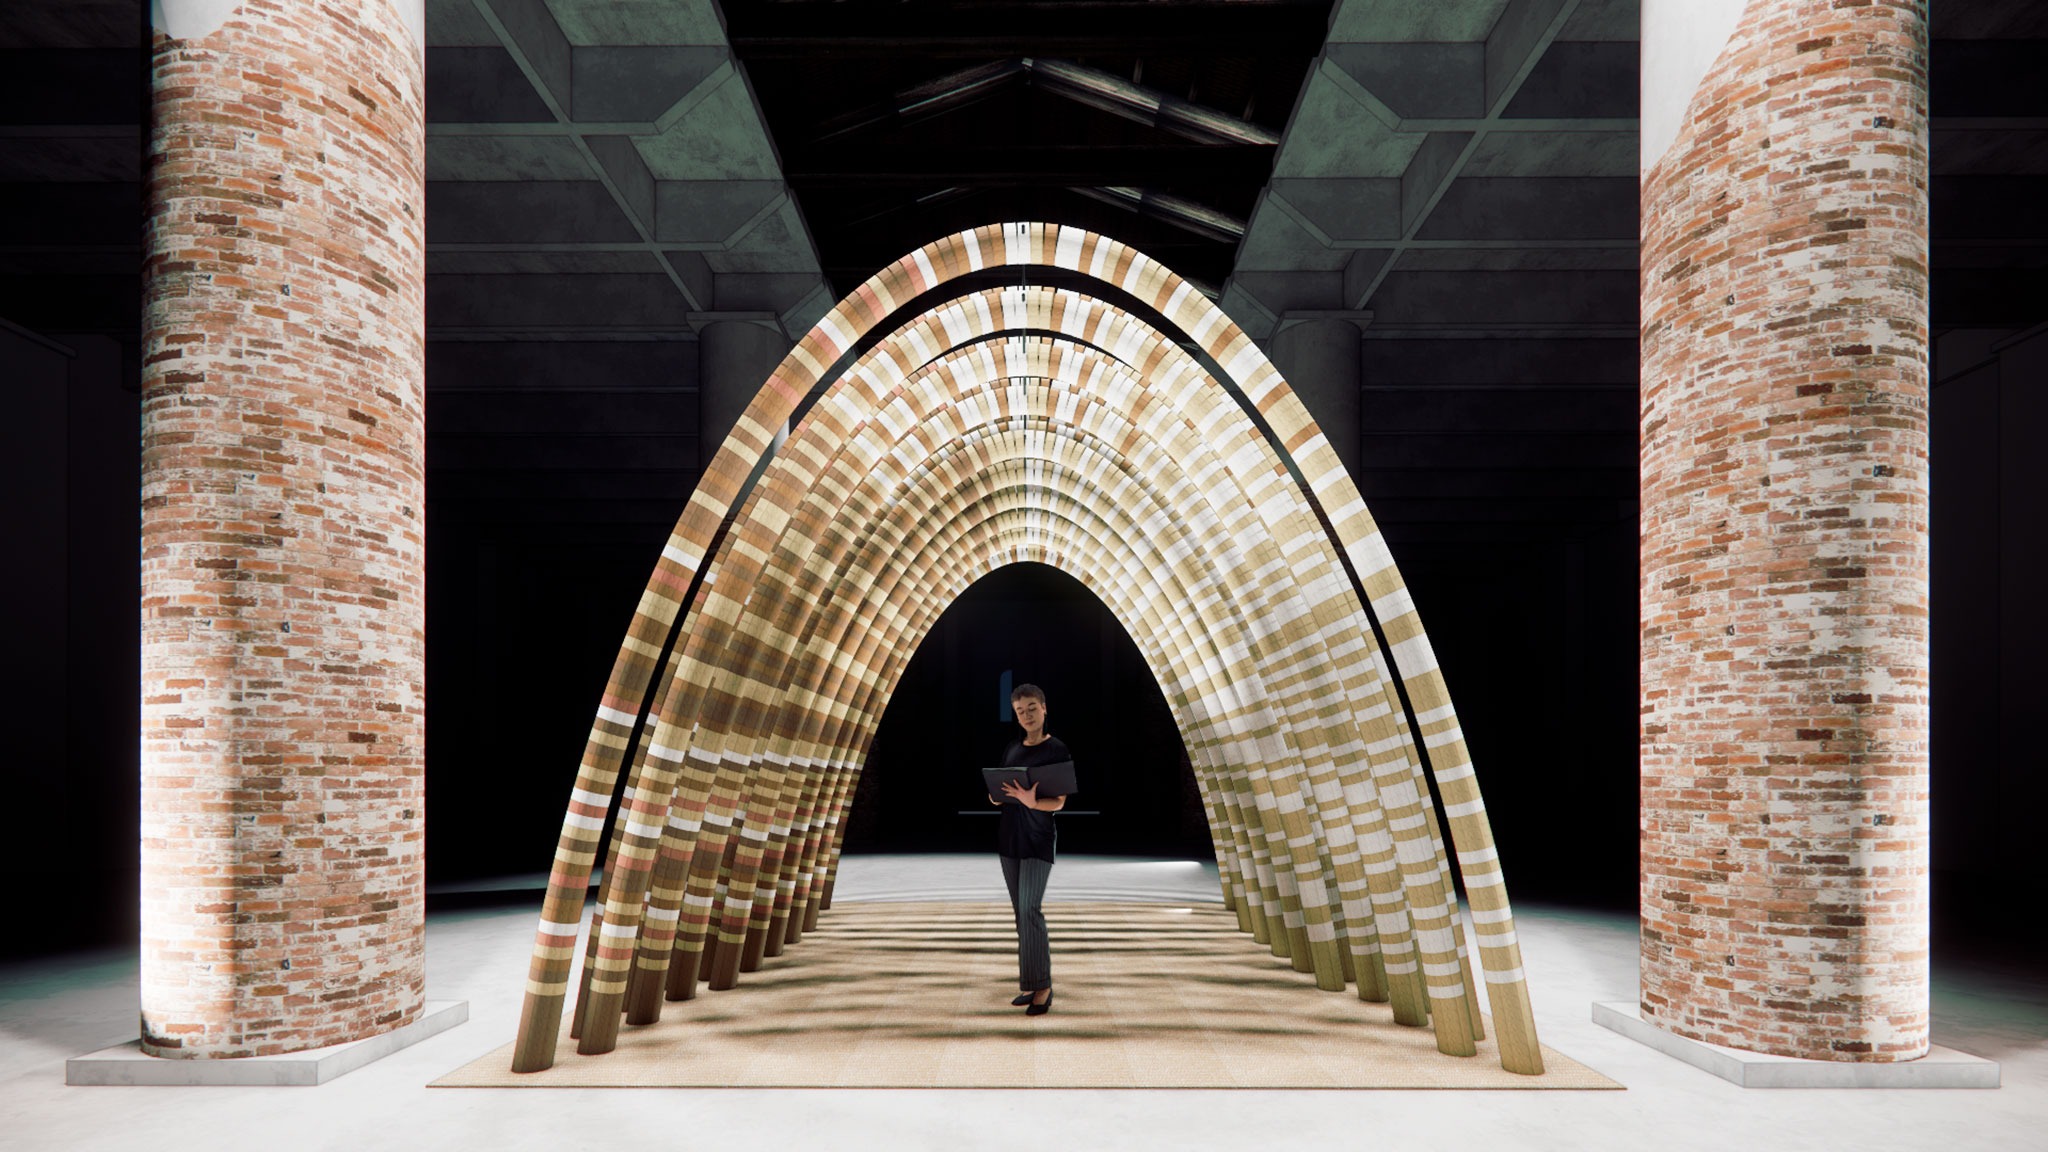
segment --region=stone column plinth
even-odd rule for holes
[[[161,1056],[230,1057],[278,1054],[365,1038],[414,1021],[423,1007],[424,251],[423,49],[420,0],[319,4],[290,0],[163,0],[155,6],[147,167],[142,409],[141,1018],[144,1050]]]
[[[1898,0],[1650,0],[1644,10],[1641,284],[1641,1016],[1676,1035],[1744,1049],[1823,1061],[1899,1061],[1928,1049],[1927,6]]]

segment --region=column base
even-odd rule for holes
[[[1677,1036],[1641,1018],[1638,1004],[1631,1002],[1595,1002],[1592,1006],[1592,1021],[1628,1038],[1746,1088],[1875,1089],[1975,1089],[2000,1087],[2000,1066],[1996,1062],[1936,1045],[1923,1057],[1910,1061],[1879,1063],[1819,1061],[1752,1052]]]
[[[470,1017],[467,1001],[428,1001],[420,1018],[401,1028],[361,1040],[281,1055],[223,1059],[158,1058],[141,1052],[139,1039],[66,1061],[66,1084],[85,1086],[311,1086],[325,1083],[461,1024]]]

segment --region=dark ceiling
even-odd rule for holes
[[[748,74],[834,289],[842,292],[923,239],[997,220],[1054,218],[1118,236],[1192,277],[1217,286],[1228,276],[1243,228],[1267,179],[1297,93],[1322,44],[1328,0],[1263,0],[1175,5],[1084,0],[1048,3],[915,3],[859,7],[813,0],[739,0],[724,5],[729,40]]]
[[[771,321],[792,335],[873,268],[940,234],[988,221],[1039,217],[1086,225],[1133,243],[1216,292],[1235,319],[1261,337],[1295,313],[1370,313],[1369,333],[1633,331],[1635,0],[1207,0],[947,0],[882,3],[776,0],[428,0],[431,326],[434,339],[685,339],[718,317]],[[146,103],[141,0],[19,0],[0,19],[0,315],[40,331],[134,332],[141,122]],[[2048,152],[2048,8],[2015,0],[1937,6],[1932,78],[1937,323],[2028,323],[2042,312],[2040,204]]]

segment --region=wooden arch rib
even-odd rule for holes
[[[648,686],[659,648],[695,568],[705,563],[705,546],[773,426],[825,367],[898,299],[987,262],[993,248],[1005,260],[1055,262],[1105,275],[1175,319],[1230,371],[1293,453],[1337,528],[1337,535],[1381,615],[1435,759],[1453,825],[1468,850],[1469,891],[1482,926],[1480,940],[1497,1017],[1505,994],[1522,1005],[1503,1022],[1504,1055],[1514,1017],[1527,1014],[1504,896],[1488,865],[1484,819],[1448,706],[1411,609],[1353,491],[1302,411],[1247,340],[1170,274],[1118,245],[1082,234],[1030,226],[1014,229],[1005,244],[1001,230],[987,229],[942,240],[886,270],[827,317],[779,370],[720,452],[687,509],[637,614],[600,714],[564,832],[522,1022],[521,1062],[536,1068],[551,1058],[582,890],[598,848],[597,835],[625,741]],[[667,799],[659,787],[628,790],[627,862],[658,834]],[[830,790],[817,790],[810,803],[827,806],[842,798]],[[652,745],[670,753],[686,750],[661,745],[659,726]],[[819,850],[812,836],[802,852]],[[1525,1048],[1534,1061],[1532,1033]],[[725,625],[713,612],[713,629]]]
[[[1041,315],[1040,318],[1034,318],[1033,322],[1039,326],[1044,326],[1044,319]],[[1006,324],[1016,324],[1016,318],[1009,318],[1006,315]],[[1278,476],[1278,469],[1274,469],[1274,476]],[[1110,344],[1111,340],[1102,340],[1102,342],[1106,342],[1106,344]],[[1321,833],[1317,838],[1317,842],[1321,842]],[[1300,959],[1300,953],[1296,952],[1296,959]],[[1004,312],[1009,312],[1008,307],[1004,307]],[[987,315],[987,310],[983,310],[983,316]],[[1097,337],[1099,341],[1101,337],[1099,333]],[[1281,879],[1286,879],[1283,874]],[[1330,980],[1335,980],[1332,975]],[[948,322],[948,328],[950,328],[950,322]],[[856,369],[856,373],[858,373],[858,369]]]
[[[700,741],[706,728],[717,728],[723,723],[723,719],[707,715],[699,716],[697,727]],[[1327,974],[1329,987],[1341,987],[1342,979],[1337,973],[1337,966],[1333,963],[1324,970],[1318,972],[1319,976]],[[726,928],[726,939],[728,943],[736,942],[741,928],[729,919]],[[773,612],[773,607],[762,608],[763,600],[757,595],[756,599],[749,603],[750,610]],[[1298,759],[1298,754],[1290,749],[1283,749],[1282,752],[1288,761],[1292,762]],[[757,919],[756,930],[763,927],[759,920],[767,916],[765,909]],[[734,754],[734,747],[728,743],[725,750],[729,758]],[[870,466],[866,460],[859,462],[859,468],[864,472]],[[658,892],[661,886],[661,876],[656,877],[656,887]],[[1325,840],[1319,831],[1315,842],[1321,843]],[[768,730],[773,731],[777,725],[772,720],[768,726]],[[1042,370],[1044,365],[1034,365],[1031,370]],[[643,936],[642,953],[646,953],[647,947]],[[995,402],[999,407],[1003,398],[994,397]],[[1215,654],[1211,653],[1208,658],[1213,662]],[[745,758],[742,754],[739,762],[745,762]],[[1305,960],[1305,956],[1296,957]],[[764,584],[764,588],[770,585]],[[1182,487],[1187,487],[1184,483]],[[914,644],[909,647],[914,648]],[[1315,878],[1312,874],[1311,879]]]
[[[1304,536],[1303,533],[1304,525],[1297,523],[1287,530],[1284,535],[1290,537],[1298,539],[1311,539],[1316,538],[1312,535]],[[1104,339],[1102,332],[1091,333],[1102,343],[1113,346],[1115,346],[1120,342],[1113,339]],[[1291,562],[1291,571],[1300,572],[1305,563],[1298,557]],[[1281,476],[1276,461],[1272,461],[1269,471],[1270,475],[1276,477]],[[1032,323],[1041,327],[1045,326],[1046,318],[1042,315],[1032,318]],[[1230,445],[1230,449],[1236,449],[1240,447],[1259,447],[1248,443],[1241,446],[1236,444]],[[1177,350],[1172,349],[1170,345],[1166,345],[1167,350],[1177,357],[1179,355]],[[1015,323],[1015,318],[1006,318],[1004,322],[1007,324]],[[1187,371],[1193,372],[1192,364],[1188,363],[1185,367]],[[1329,567],[1327,556],[1324,560],[1325,568]],[[857,369],[853,376],[858,377],[862,375]],[[1236,533],[1241,533],[1242,528],[1231,530]],[[1118,316],[1113,318],[1124,320],[1129,319]],[[1159,411],[1156,405],[1153,411]],[[1034,368],[1029,370],[1039,370]],[[1327,620],[1322,622],[1327,624]],[[1227,536],[1232,533],[1226,533]],[[1268,526],[1269,529],[1273,526]]]
[[[1161,683],[1165,683],[1165,685],[1170,685],[1175,682],[1168,676],[1161,676]],[[936,607],[942,607],[942,605],[936,605]]]
[[[881,548],[884,553],[893,553],[900,543],[894,539],[889,539],[889,541],[883,541]],[[1028,451],[1036,451],[1036,453],[1044,453],[1044,449],[1029,449],[1021,445],[1017,445],[1010,452],[1010,457],[1015,457],[1020,453],[1028,453]],[[925,515],[913,515],[910,520],[914,523],[925,523],[933,518]],[[1167,676],[1167,674],[1161,674],[1161,682],[1164,685],[1174,685],[1174,676]],[[1169,599],[1169,596],[1152,596],[1159,603],[1177,603],[1173,599]],[[906,654],[915,647],[915,644],[911,644],[902,647],[897,654]],[[921,566],[916,562],[905,562],[904,567],[913,570],[917,570]],[[914,635],[922,635],[922,627],[913,627],[910,632]],[[1124,527],[1124,533],[1126,533],[1135,527],[1135,523],[1126,523],[1126,527]],[[885,681],[893,682],[893,672],[890,674],[885,674]],[[1163,512],[1163,508],[1155,508],[1150,515],[1159,515],[1159,512]],[[938,605],[932,605],[932,609],[942,609],[945,603],[938,603]],[[1005,460],[998,463],[1014,463],[1014,459],[1004,459]],[[1341,987],[1341,979],[1336,985]],[[1110,600],[1114,601],[1114,596],[1110,596]],[[920,512],[924,512],[924,508],[920,508]],[[879,605],[879,607],[887,607],[887,605]],[[1253,695],[1257,695],[1257,691],[1253,691]],[[944,484],[939,487],[944,489]],[[944,517],[938,517],[938,519],[944,519]],[[1143,521],[1144,517],[1138,517]],[[731,939],[737,939],[737,937],[731,937]]]
[[[853,374],[857,377],[865,377],[869,374],[861,370],[863,369],[856,369],[856,373]],[[1187,368],[1192,372],[1192,363]],[[1042,318],[1040,318],[1040,322],[1042,322]],[[1178,351],[1176,351],[1176,355],[1178,355]],[[827,416],[827,420],[829,420],[829,416]],[[950,312],[950,310],[947,311]],[[1008,322],[1008,320],[1005,321]]]

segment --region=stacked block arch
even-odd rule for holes
[[[1391,1002],[1397,1022],[1432,1026],[1442,1052],[1472,1056],[1483,1033],[1476,988],[1485,984],[1505,1069],[1535,1075],[1542,1068],[1514,926],[1487,817],[1452,704],[1405,586],[1355,487],[1299,401],[1251,341],[1184,280],[1126,246],[1080,229],[1011,223],[947,236],[882,270],[833,308],[777,368],[707,467],[643,594],[599,709],[564,823],[532,959],[513,1069],[535,1071],[553,1063],[589,878],[603,848],[606,880],[584,958],[572,1024],[582,1054],[610,1051],[621,1023],[648,1023],[704,980],[720,988],[801,938],[830,900],[841,820],[871,736],[905,664],[941,611],[976,579],[1009,562],[1050,563],[1086,583],[1139,644],[1179,723],[1209,816],[1225,897],[1242,927],[1324,988]],[[1079,292],[1022,285],[958,295],[892,330],[884,327],[903,304],[969,272],[1001,264],[1064,268],[1117,287],[1167,318],[1175,334]],[[826,391],[749,487],[772,435],[818,384]],[[1446,853],[1446,834],[1462,865],[1473,930],[1468,948]],[[1228,388],[1176,341],[1191,341],[1229,380]],[[614,835],[599,843],[623,776]]]

